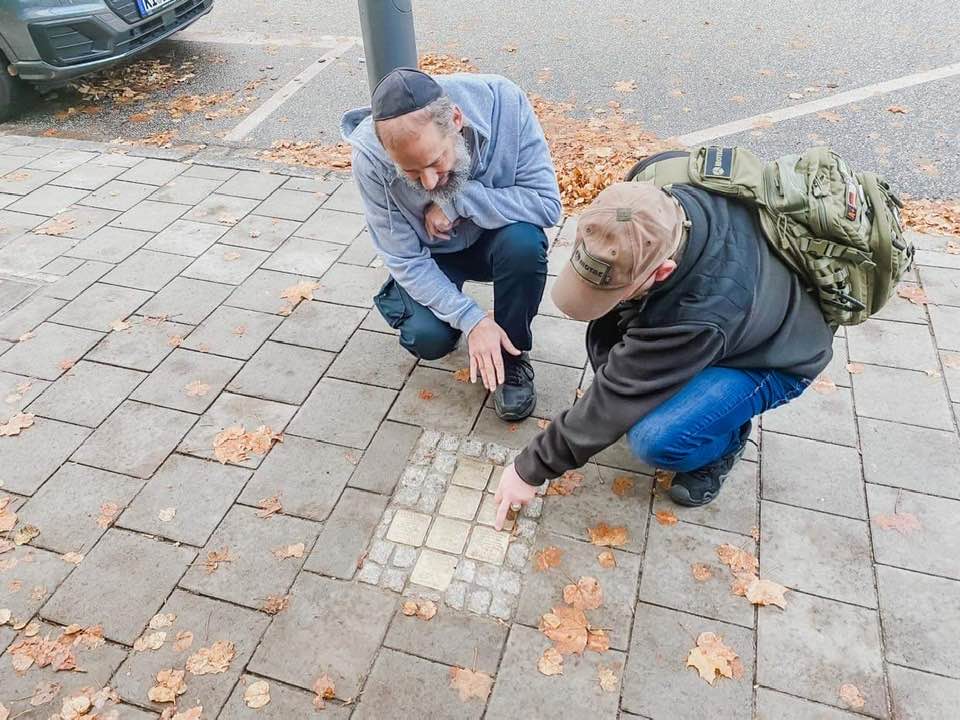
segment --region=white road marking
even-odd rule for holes
[[[680,136],[675,139],[688,146],[696,146],[715,139],[732,135],[754,128],[757,123],[776,123],[841,106],[910,87],[960,75],[960,62],[929,70],[865,86],[826,97],[706,128]]]
[[[312,63],[276,92],[228,133],[223,139],[229,142],[238,142],[242,140],[296,93],[336,59],[356,44],[356,38],[345,38],[338,44]]]
[[[356,37],[325,36],[316,36],[309,39],[296,37],[274,37],[251,32],[238,32],[227,34],[200,31],[200,30],[187,29],[180,32],[173,37],[177,40],[218,44],[267,46],[284,47],[333,48],[346,41],[352,41],[356,44],[360,44],[360,39]]]

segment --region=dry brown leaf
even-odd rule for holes
[[[149,629],[158,630],[172,626],[176,619],[176,615],[172,613],[156,613],[151,619],[148,624]]]
[[[302,300],[314,300],[313,291],[320,288],[320,283],[313,281],[304,280],[283,290],[280,295],[281,299],[287,300],[295,306]]]
[[[731,591],[733,595],[745,597],[747,590],[754,581],[758,579],[756,574],[749,572],[734,572],[731,584]]]
[[[616,560],[614,554],[609,549],[600,553],[597,557],[599,565],[605,569],[611,569],[617,566]]]
[[[886,530],[895,530],[902,535],[909,535],[922,527],[918,518],[913,513],[905,513],[895,512],[892,514],[880,514],[876,515],[872,518],[874,523],[879,527]]]
[[[744,550],[729,544],[722,544],[716,548],[717,555],[721,562],[728,566],[735,573],[743,573],[756,574],[759,567],[759,562],[756,557]]]
[[[186,668],[192,675],[216,674],[225,672],[235,655],[235,648],[233,642],[220,640],[215,642],[209,647],[203,647],[187,659]]]
[[[581,485],[585,475],[577,471],[569,470],[560,477],[551,481],[546,491],[546,495],[567,496],[573,494]]]
[[[537,663],[537,668],[540,673],[547,676],[563,675],[563,656],[557,651],[555,647],[551,646],[546,648]]]
[[[849,362],[846,366],[847,371],[851,374],[861,374],[864,369],[864,365],[860,363]]]
[[[60,683],[47,681],[39,683],[35,688],[34,692],[30,700],[30,705],[35,707],[49,703],[58,695],[62,688]]]
[[[743,674],[742,664],[735,652],[723,643],[721,636],[711,632],[704,632],[698,636],[696,645],[689,653],[686,666],[696,668],[701,678],[710,684],[715,685],[717,678],[722,677],[740,679]]]
[[[915,286],[900,286],[897,290],[897,295],[900,297],[908,300],[915,305],[925,305],[929,302],[925,292],[921,287]]]
[[[239,337],[243,337],[246,334],[247,330],[246,326],[242,325],[239,325],[232,329],[232,334]]]
[[[540,418],[542,419],[538,419],[537,424],[538,428],[542,430],[546,430],[550,425],[551,421],[546,419]]]
[[[181,346],[183,342],[183,337],[178,335],[173,335],[168,337],[167,345],[171,347],[176,348]]]
[[[586,650],[597,653],[604,653],[608,651],[610,646],[609,636],[605,630],[599,629],[588,628]]]
[[[837,386],[827,375],[823,374],[817,377],[811,385],[812,389],[819,394],[824,395],[832,394],[837,391]]]
[[[151,688],[148,692],[148,697],[152,702],[161,703],[175,703],[176,697],[186,692],[187,687],[184,681],[185,672],[183,670],[167,669],[159,671],[156,675],[156,685]]]
[[[865,699],[857,686],[848,683],[840,686],[838,693],[841,700],[849,707],[855,709],[862,709],[865,704]]]
[[[449,671],[450,681],[450,687],[457,690],[461,701],[466,702],[472,699],[477,699],[485,703],[492,687],[493,680],[489,674],[460,667],[451,667]]]
[[[333,169],[347,169],[351,167],[351,159],[352,151],[350,145],[343,143],[339,143],[327,145],[315,142],[280,140],[274,142],[270,149],[260,154],[260,159],[279,163]]]
[[[910,112],[910,109],[901,105],[895,105],[887,106],[886,110],[891,113],[898,114],[906,114]]]
[[[229,551],[227,547],[220,548],[222,549],[208,551],[207,556],[204,562],[204,566],[207,573],[211,574],[218,570],[221,563],[230,562]]]
[[[188,710],[175,713],[169,720],[201,720],[202,714],[202,706],[196,706]]]
[[[677,524],[678,520],[677,516],[671,510],[659,510],[654,513],[657,521],[660,525],[667,526]]]
[[[313,701],[314,707],[318,710],[325,708],[325,702],[335,698],[335,685],[333,679],[326,673],[317,678],[312,687],[315,694]]]
[[[18,337],[18,343],[23,343],[35,337],[35,332],[29,331],[24,333]]]
[[[269,683],[260,679],[250,684],[244,691],[243,698],[246,706],[252,709],[258,709],[263,707],[270,703]]]
[[[11,621],[12,615],[12,610],[5,608],[0,610],[0,627],[6,624]]]
[[[437,607],[435,602],[428,600],[407,600],[402,605],[401,609],[404,615],[409,616],[415,616],[425,621],[432,619],[437,613]]]
[[[752,604],[762,606],[775,605],[785,610],[786,601],[783,594],[787,591],[787,588],[772,581],[755,577],[746,589],[745,594],[746,599]]]
[[[176,636],[175,642],[173,644],[173,649],[177,652],[182,652],[190,648],[193,642],[194,636],[192,632],[188,630],[184,631],[179,631]]]
[[[61,556],[61,559],[66,562],[73,564],[78,564],[84,559],[84,555],[79,553],[73,552],[68,552]]]
[[[35,233],[51,236],[60,236],[72,230],[76,227],[76,219],[71,217],[61,217],[52,219],[34,230]]]
[[[135,640],[133,647],[134,651],[141,652],[148,650],[159,650],[163,645],[166,639],[167,633],[163,631],[154,631],[143,635]]]
[[[13,540],[16,545],[23,545],[30,542],[40,534],[40,529],[30,523],[19,528],[13,537]]]
[[[209,384],[204,383],[199,380],[195,380],[183,387],[188,397],[203,397],[207,395],[210,388]]]
[[[617,476],[614,480],[611,486],[611,489],[614,494],[619,497],[625,497],[631,494],[635,485],[634,480],[627,476]]]
[[[284,560],[290,558],[302,558],[305,551],[305,544],[302,542],[288,545],[273,550],[273,553],[276,558],[280,560]]]
[[[563,589],[563,598],[564,602],[580,610],[591,610],[600,607],[603,601],[602,589],[596,578],[585,576],[580,578],[576,584],[568,584]]]
[[[713,571],[709,565],[702,563],[696,563],[691,566],[693,577],[699,582],[704,582],[710,579],[713,575]]]
[[[655,484],[654,489],[654,494],[661,494],[667,492],[671,486],[676,473],[672,471],[668,471],[660,469],[656,469],[654,475]]]
[[[115,332],[120,332],[128,330],[132,327],[131,323],[127,321],[121,319],[117,319],[112,321],[110,325],[111,330]]]
[[[541,617],[539,625],[541,632],[550,639],[561,654],[581,654],[586,647],[588,639],[588,624],[587,619],[583,611],[576,608],[564,606],[558,606]]]
[[[466,383],[470,381],[470,372],[469,368],[463,368],[454,372],[453,375],[454,378],[457,382]]]
[[[838,123],[842,121],[842,116],[835,112],[831,111],[822,111],[815,113],[817,117],[825,121],[834,123]]]
[[[614,693],[619,689],[619,677],[612,667],[601,665],[598,668],[598,679],[600,688],[605,692]]]
[[[269,496],[271,497],[262,498],[258,504],[258,509],[257,516],[261,518],[267,518],[283,510],[278,496]]]
[[[603,522],[600,522],[594,527],[587,529],[590,538],[590,542],[596,545],[612,547],[626,545],[628,541],[628,535],[626,526],[610,526]]]
[[[419,68],[426,73],[433,75],[440,75],[457,73],[462,72],[478,72],[477,68],[469,62],[469,59],[465,57],[455,58],[448,55],[436,53],[429,53],[422,55],[419,59]]]
[[[35,417],[33,414],[19,412],[14,415],[6,422],[0,425],[0,437],[10,437],[19,435],[21,431],[34,425]]]
[[[537,552],[534,558],[534,566],[537,571],[545,571],[551,568],[559,566],[562,558],[563,552],[561,549],[555,546],[548,546]]]
[[[73,368],[77,360],[71,359],[64,359],[58,362],[58,368],[65,372]]]
[[[428,401],[432,400],[434,397],[434,393],[429,390],[421,388],[418,393],[418,396],[421,400]]]
[[[243,426],[238,425],[226,428],[215,436],[214,443],[214,456],[223,464],[229,463],[241,464],[248,459],[249,453],[265,455],[275,442],[282,442],[282,434],[273,432],[269,426],[259,426],[254,432],[246,432]]]

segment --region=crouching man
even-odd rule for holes
[[[753,417],[798,397],[831,359],[833,331],[824,318],[816,299],[804,290],[801,279],[771,252],[754,210],[736,201],[684,184],[665,191],[647,182],[624,182],[606,188],[579,218],[574,252],[554,286],[553,299],[564,314],[588,322],[587,347],[596,378],[583,397],[551,423],[504,469],[497,494],[499,528],[510,507],[527,503],[544,481],[579,466],[626,434],[633,452],[649,466],[676,471],[669,497],[681,505],[696,506],[711,502],[744,450]]]
[[[533,371],[527,353],[532,347],[531,321],[537,313],[545,284],[547,243],[543,228],[557,224],[561,214],[559,190],[544,134],[522,90],[505,78],[492,75],[456,74],[435,79],[417,70],[400,68],[383,78],[372,95],[372,107],[349,111],[342,120],[343,137],[353,146],[353,172],[362,198],[371,239],[391,276],[374,301],[387,322],[400,333],[400,344],[418,358],[437,359],[454,350],[462,334],[466,334],[472,382],[479,376],[494,396],[496,412],[504,420],[515,421],[531,415],[536,403]],[[494,283],[494,314],[491,318],[461,289],[467,279]]]

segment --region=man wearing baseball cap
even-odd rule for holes
[[[546,140],[524,92],[506,78],[493,75],[458,74],[434,78],[416,69],[400,68],[385,76],[372,93],[371,107],[347,112],[341,123],[342,136],[353,146],[353,174],[362,199],[371,240],[391,276],[374,300],[385,320],[398,331],[400,345],[419,358],[434,360],[449,354],[466,334],[472,382],[479,377],[494,396],[495,411],[503,420],[516,421],[531,415],[536,404],[534,373],[527,354],[532,346],[531,320],[537,314],[547,275],[545,227],[556,225],[561,215],[559,191]],[[466,280],[493,282],[494,312],[490,317],[461,289]]]
[[[694,506],[711,502],[743,450],[751,430],[751,417],[796,398],[831,360],[833,332],[799,278],[771,252],[753,210],[733,200],[687,185],[674,185],[667,191],[645,182],[622,182],[605,189],[579,218],[572,257],[555,282],[552,296],[559,309],[574,319],[588,321],[587,348],[596,377],[581,399],[553,420],[503,471],[497,495],[499,528],[509,508],[529,501],[544,481],[584,465],[594,455],[626,435],[632,450],[646,465],[676,472],[668,495],[678,504]]]

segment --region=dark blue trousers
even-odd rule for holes
[[[497,229],[485,231],[471,247],[456,253],[434,255],[437,264],[447,277],[460,289],[467,280],[494,283],[494,318],[518,349],[525,351],[532,348],[531,323],[539,308],[547,276],[547,239],[542,228],[526,223],[515,223]],[[391,277],[374,300],[388,324],[400,331],[400,344],[418,358],[433,360],[445,356],[455,348],[461,332],[436,317],[430,309],[418,303]]]

